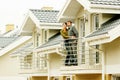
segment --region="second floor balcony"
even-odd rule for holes
[[[65,74],[69,73],[69,72],[73,73],[76,72],[80,73],[82,71],[83,74],[85,72],[90,73],[101,73],[102,71],[102,54],[103,52],[99,49],[100,47],[99,45],[89,46],[88,47],[87,43],[81,38],[77,39],[72,39],[62,40],[61,43],[61,47],[59,48],[59,52],[63,55],[62,60],[61,72]]]
[[[51,57],[57,59],[56,61],[61,61],[61,63],[59,63],[61,73],[63,74],[74,73],[101,73],[102,71],[102,66],[103,62],[102,64],[103,57],[102,56],[103,52],[99,49],[100,47],[99,45],[89,46],[88,46],[87,42],[85,42],[83,38],[73,39],[64,40],[60,38],[59,34],[58,36],[44,44],[36,50],[37,53],[42,54],[54,55],[55,53],[59,55],[60,56],[61,56],[61,60],[59,56],[58,58],[55,58],[58,56],[54,57]],[[50,62],[51,58],[49,58],[50,60],[49,63],[52,65],[56,65],[54,60],[51,61],[54,61],[54,62]],[[58,63],[56,63],[57,64],[58,66]],[[54,63],[54,64],[51,64],[53,63]],[[53,67],[52,69],[54,69]]]

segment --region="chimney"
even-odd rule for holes
[[[14,30],[14,24],[7,24],[6,27],[6,32],[8,32]]]
[[[53,7],[43,7],[40,9],[45,10],[53,10]]]

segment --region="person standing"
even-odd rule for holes
[[[70,66],[70,51],[69,38],[68,34],[67,23],[65,21],[65,24],[64,22],[62,26],[64,27],[60,30],[60,33],[62,36],[64,40],[64,44],[66,51],[65,49],[66,57],[65,62],[65,66]]]
[[[67,21],[68,30],[69,42],[70,50],[71,48],[70,55],[70,59],[71,65],[78,65],[77,58],[77,46],[78,36],[78,32],[74,26],[72,26],[72,21]]]

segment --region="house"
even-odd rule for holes
[[[20,63],[18,58],[19,57],[14,55],[14,59],[12,53],[20,47],[24,45],[26,43],[30,41],[31,41],[31,37],[29,36],[25,36],[21,37],[23,36],[19,37],[17,33],[19,32],[15,33],[14,29],[13,32],[4,34],[0,37],[0,67],[1,65],[0,72],[1,70],[0,75],[0,79],[3,80],[11,80],[9,79],[16,80],[26,80],[27,78],[27,76],[20,76],[19,73],[19,69],[20,71],[19,67],[19,63]]]
[[[58,39],[60,39],[55,36],[60,35],[59,32],[62,27],[61,26],[61,22],[60,24],[57,20],[57,16],[59,12],[58,10],[51,10],[53,9],[46,7],[48,8],[36,9],[30,9],[28,13],[21,29],[20,34],[22,36],[32,36],[33,48],[33,53],[28,54],[22,59],[21,60],[22,63],[20,64],[22,65],[20,74],[22,75],[26,75],[30,77],[28,78],[31,80],[36,80],[40,79],[42,80],[46,80],[51,79],[47,76],[49,76],[49,70],[50,72],[48,60],[49,60],[48,54],[46,54],[48,52],[56,51],[56,48],[55,50],[49,49],[49,51],[46,51],[45,49],[46,53],[44,55],[44,50],[43,48],[43,51],[39,51],[42,50],[39,48],[47,47],[49,45],[53,45],[51,44],[51,40]],[[53,41],[55,42],[52,41],[53,44],[59,43],[55,41],[57,40]],[[23,51],[21,52],[21,48],[19,52],[20,53],[26,53]],[[24,54],[21,54],[21,56],[24,56]],[[54,48],[56,47],[54,46],[53,46]],[[25,50],[26,52],[26,49]]]
[[[77,70],[75,65],[74,67],[72,66],[69,70],[68,68],[70,67],[65,68],[62,70],[62,74],[69,74],[73,76],[71,80],[73,79],[78,80],[89,80],[87,79],[96,80],[119,80],[120,78],[120,69],[118,69],[118,68],[120,64],[118,61],[119,61],[119,44],[120,26],[120,14],[119,16],[120,10],[120,1],[118,0],[67,0],[67,3],[59,14],[58,20],[61,22],[66,22],[64,21],[70,20],[74,22],[75,24],[75,26],[79,32],[79,38],[83,38],[79,41],[83,40],[83,44],[78,43],[82,46],[86,46],[84,47],[82,47],[81,51],[85,51],[85,53],[83,52],[84,56],[80,57],[81,59],[84,58],[85,60],[84,64],[86,65],[84,67],[82,63],[80,67],[78,64],[78,66],[79,68]],[[91,65],[91,58],[94,62],[95,59],[95,61],[93,65],[93,61]],[[96,51],[91,52],[91,48]],[[79,47],[78,50],[78,56],[80,56],[79,53]],[[93,55],[91,54],[96,53]],[[91,66],[94,65],[94,67]],[[90,55],[87,55],[88,54]],[[79,58],[78,59],[79,61]]]

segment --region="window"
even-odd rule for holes
[[[47,56],[45,53],[44,55],[38,54],[37,61],[37,67],[40,69],[46,69],[47,65],[47,60],[46,62]]]
[[[93,19],[92,23],[93,21],[93,31],[94,31],[99,29],[99,14],[93,14],[92,18],[93,17],[92,21]],[[101,62],[99,60],[99,51],[97,51],[95,52],[96,58],[95,62],[97,63]],[[95,45],[95,48],[98,49],[99,49],[99,45]]]
[[[81,30],[81,37],[84,37],[85,35],[85,23],[83,19],[82,18],[80,22],[81,26],[80,24]]]
[[[45,42],[47,42],[47,30],[45,30]]]
[[[92,19],[93,27],[92,31],[93,29],[93,31],[98,29],[99,27],[99,15],[97,14],[93,14]]]
[[[99,63],[100,62],[99,58],[100,60],[99,55],[100,55],[98,51],[96,51],[96,63]],[[95,49],[99,49],[99,45],[94,46],[97,48]]]
[[[47,31],[49,30],[43,30],[43,43],[47,42]]]
[[[21,55],[20,61],[21,69],[31,69],[32,67],[32,52],[31,54],[24,56]]]
[[[83,43],[81,39],[81,43],[80,46],[81,44],[81,49],[80,49],[82,54],[81,55],[81,64],[85,64],[85,43],[84,41]],[[81,19],[80,22],[80,27],[81,37],[84,37],[85,35],[85,24],[84,19]]]
[[[72,80],[72,76],[68,76],[67,75],[66,80]]]
[[[36,47],[40,46],[39,45],[39,34],[37,34],[36,39]]]

